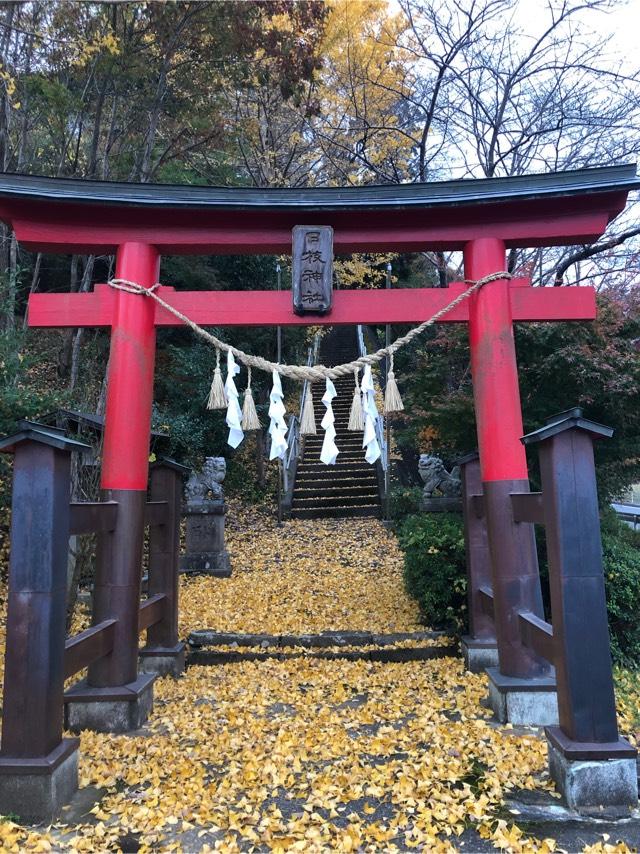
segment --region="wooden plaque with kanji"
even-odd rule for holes
[[[316,314],[323,315],[331,311],[333,268],[333,229],[328,226],[294,226],[293,233],[292,269],[293,273],[293,306],[295,314]]]

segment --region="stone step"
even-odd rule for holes
[[[336,431],[337,435],[341,436],[344,438],[359,438],[362,444],[363,431],[352,431],[348,429],[349,417],[345,416],[344,418],[334,418],[333,426]],[[321,444],[324,437],[324,430],[321,425],[321,419],[316,419],[316,434],[311,434],[312,437],[319,438]]]
[[[363,459],[360,463],[351,461],[347,461],[341,460],[339,455],[336,463],[332,466],[328,466],[321,462],[309,461],[305,461],[298,464],[297,473],[297,477],[303,474],[312,474],[316,476],[326,476],[327,471],[339,472],[341,476],[353,476],[362,473],[367,473],[371,471],[375,473],[375,469]]]
[[[338,443],[338,448],[340,452],[334,465],[326,465],[320,461],[320,448],[306,452],[298,464],[298,471],[307,466],[313,466],[322,465],[324,471],[332,470],[338,465],[345,465],[350,464],[356,467],[361,467],[363,470],[371,468],[364,458],[364,450],[359,448],[356,452],[349,451],[348,454]],[[375,473],[375,466],[373,470]]]
[[[348,421],[350,415],[351,407],[349,404],[349,406],[339,407],[332,407],[332,411],[335,419],[339,419]],[[321,421],[327,411],[325,406],[314,408],[314,413],[317,424]]]
[[[293,505],[297,506],[300,500],[311,498],[327,498],[335,496],[339,498],[357,496],[371,498],[373,502],[378,500],[378,490],[376,484],[367,482],[363,484],[347,485],[335,485],[331,482],[327,481],[325,485],[320,487],[316,486],[304,487],[296,488],[293,497]]]
[[[336,442],[341,450],[348,450],[359,451],[363,450],[362,439],[357,438],[353,439],[349,436],[341,436],[337,433]],[[319,452],[323,445],[323,441],[305,442],[304,449],[305,454]]]
[[[381,507],[378,505],[369,505],[362,507],[325,508],[317,509],[302,508],[292,509],[290,515],[291,519],[306,519],[310,520],[328,518],[381,518]]]
[[[333,489],[343,488],[349,490],[351,487],[364,488],[373,493],[377,493],[378,485],[377,479],[363,478],[328,478],[324,480],[309,479],[302,480],[296,483],[296,489],[294,495],[302,495],[310,490],[314,490],[314,494],[323,489],[329,487]]]
[[[270,659],[284,660],[304,657],[325,660],[369,661],[381,663],[398,663],[433,660],[458,656],[457,644],[446,646],[409,647],[366,650],[351,650],[297,651],[252,652],[201,650],[190,651],[186,663],[187,667],[219,665],[247,662],[266,661]]]
[[[337,459],[344,463],[347,462],[352,462],[356,463],[361,462],[365,462],[365,453],[364,449],[359,449],[356,451],[342,450],[338,444],[338,448],[340,452]]]
[[[355,481],[358,483],[364,483],[377,484],[378,482],[376,473],[374,472],[375,477],[370,477],[368,469],[347,470],[343,467],[336,466],[328,467],[321,464],[323,470],[305,470],[302,477],[296,479],[296,484],[305,485],[309,483],[316,483],[320,482],[325,483],[336,481],[337,482],[345,480]]]
[[[338,459],[347,460],[352,460],[357,461],[364,460],[365,454],[365,450],[361,447],[356,446],[352,447],[342,446],[336,438],[336,442],[339,452]],[[321,446],[311,449],[306,449],[303,458],[304,461],[308,461],[319,460],[321,451]]]
[[[351,396],[348,401],[335,399],[332,403],[332,410],[334,414],[339,413],[349,414],[352,403]],[[314,406],[314,413],[317,417],[324,414],[327,408],[322,403],[316,402]]]
[[[345,485],[345,481],[339,481],[334,484],[332,481],[327,481],[320,488],[313,484],[308,487],[305,483],[300,484],[300,489],[294,493],[294,499],[298,497],[303,498],[308,498],[309,494],[316,495],[320,494],[319,489],[331,489],[331,495],[337,494],[336,490],[341,490],[340,495],[349,495],[354,494],[358,490],[366,490],[365,494],[373,496],[373,503],[378,502],[378,484],[373,481],[364,481],[360,483],[356,481],[348,481]],[[367,504],[367,501],[361,503]]]
[[[334,428],[336,431],[337,435],[347,438],[354,436],[359,437],[362,444],[363,431],[352,431],[348,429],[349,417],[345,416],[344,418],[334,418]],[[317,418],[316,421],[316,437],[324,438],[324,430],[321,426],[321,419]]]
[[[305,657],[333,660],[340,659],[373,661],[383,663],[398,663],[459,656],[458,645],[443,632],[413,632],[382,634],[348,631],[329,631],[316,634],[284,635],[229,633],[210,630],[197,630],[188,635],[188,665],[210,665],[234,663],[243,661],[286,660],[290,658]],[[395,646],[412,641],[412,646]]]
[[[349,420],[349,416],[345,415],[344,418],[334,418],[333,424],[337,434],[341,435],[345,438],[359,437],[362,443],[363,431],[352,431],[348,429]],[[319,438],[321,443],[324,438],[324,430],[321,425],[321,418],[316,418],[316,434],[309,434],[313,438]]]
[[[226,646],[236,644],[240,647],[248,647],[259,646],[265,648],[276,647],[283,648],[292,647],[315,648],[354,646],[388,646],[407,641],[435,641],[449,636],[445,631],[423,631],[413,632],[379,633],[365,631],[341,630],[329,630],[318,633],[310,633],[295,635],[285,634],[220,632],[212,629],[193,630],[186,640],[191,648]]]
[[[337,509],[355,507],[361,507],[373,505],[379,505],[379,498],[378,493],[372,490],[368,495],[345,495],[338,493],[334,495],[325,496],[317,495],[306,497],[298,497],[294,493],[292,507],[293,510],[302,509],[327,509],[332,508]]]
[[[346,430],[350,416],[350,407],[343,410],[333,409],[334,423],[335,425],[342,424]],[[315,411],[316,428],[319,435],[322,432],[321,423],[326,413],[326,410],[323,406],[322,410]],[[363,433],[362,429],[358,432]]]
[[[346,427],[342,431],[336,428],[336,433],[344,443],[362,446],[363,438],[363,431],[350,431]],[[305,438],[304,447],[322,446],[324,439],[324,432],[321,427],[317,434],[308,434]]]
[[[340,437],[336,436],[335,441],[343,459],[349,458],[360,459],[364,459],[365,450],[362,446],[362,443],[342,444],[340,442]],[[322,442],[312,447],[305,447],[304,457],[319,455],[322,447]]]
[[[365,461],[364,465],[356,469],[345,474],[344,467],[337,464],[328,466],[321,463],[322,469],[317,469],[314,462],[309,462],[298,465],[298,471],[296,479],[296,489],[299,482],[314,482],[320,484],[335,480],[345,480],[343,479],[355,480],[359,483],[364,482],[378,483],[376,469],[371,470],[371,468]]]

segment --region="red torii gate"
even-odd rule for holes
[[[23,247],[43,252],[116,253],[116,276],[149,287],[159,282],[160,254],[289,253],[295,224],[332,225],[335,252],[464,250],[465,277],[474,280],[506,269],[506,248],[592,242],[624,208],[629,190],[638,186],[634,165],[512,178],[348,189],[263,190],[123,184],[5,175],[0,178],[0,218],[11,225]],[[513,321],[593,320],[596,314],[593,288],[532,289],[527,279],[493,281],[445,317],[442,322],[469,322],[472,373],[485,507],[490,545],[500,671],[504,676],[530,678],[545,674],[549,666],[521,643],[515,614],[522,609],[543,615],[532,525],[513,523],[509,493],[529,491],[513,332]],[[119,517],[110,585],[95,592],[94,621],[118,616],[113,652],[90,667],[89,684],[99,700],[101,689],[133,683],[137,674],[137,614],[152,402],[156,327],[180,323],[150,299],[98,285],[92,294],[33,294],[28,302],[30,327],[110,326],[111,343],[101,487],[126,510]],[[419,323],[447,304],[466,285],[456,282],[447,288],[334,293],[334,308],[327,317],[297,317],[288,292],[177,292],[165,286],[159,292],[165,300],[201,325],[266,325]]]

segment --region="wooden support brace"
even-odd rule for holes
[[[495,618],[494,597],[491,588],[485,586],[481,586],[478,591],[483,612],[493,620]]]
[[[113,531],[116,525],[118,506],[117,502],[71,502],[70,507],[70,535],[79,535]]]
[[[65,644],[64,667],[64,679],[69,678],[95,661],[111,652],[113,644],[116,620],[112,619],[103,621],[68,639]]]
[[[164,615],[165,606],[167,598],[165,594],[156,594],[140,604],[139,627],[140,633],[159,622],[163,619]]]
[[[544,517],[543,494],[539,493],[511,493],[510,495],[514,521],[539,524],[544,524]]]
[[[518,614],[519,624],[519,629],[523,644],[533,649],[536,653],[544,658],[553,665],[555,658],[553,631],[551,624],[541,619],[531,612],[521,612]]]

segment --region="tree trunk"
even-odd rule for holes
[[[15,328],[15,318],[18,274],[17,269],[17,254],[18,248],[15,233],[11,233],[9,252],[9,268],[7,272],[7,288],[5,310],[5,331],[12,332]]]
[[[37,289],[39,284],[39,280],[42,258],[42,253],[38,252],[36,258],[32,273],[31,286],[30,284],[29,294],[34,293]],[[23,321],[23,329],[26,330],[28,326],[28,310],[25,310]]]
[[[68,378],[70,370],[73,339],[74,330],[64,330],[62,334],[62,343],[58,355],[57,374],[62,379]],[[78,288],[78,268],[80,260],[80,256],[74,254],[71,258],[70,269],[70,292],[76,292]]]
[[[73,391],[77,383],[79,374],[81,354],[81,344],[83,339],[84,329],[81,327],[74,332],[72,341],[69,380],[69,390]],[[95,260],[95,256],[92,255],[87,258],[79,291],[86,292],[89,290],[92,279]]]

